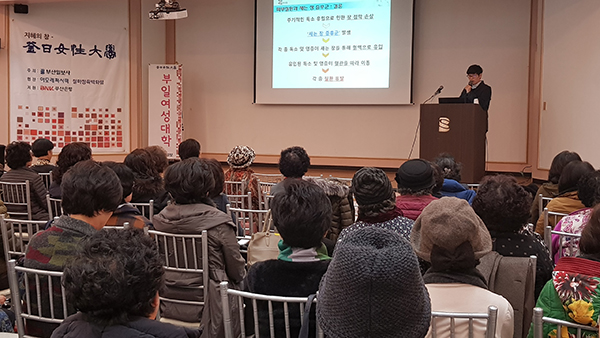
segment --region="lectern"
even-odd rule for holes
[[[421,130],[420,135],[420,158],[431,161],[442,153],[449,153],[459,162],[463,164],[461,174],[463,182],[472,183],[478,183],[485,174],[485,145],[487,126],[487,113],[477,104],[421,104],[420,111]]]

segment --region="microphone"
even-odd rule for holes
[[[442,86],[441,84],[440,86],[437,90],[434,95],[437,95],[441,93],[444,88],[443,84]]]
[[[443,84],[442,86],[441,84],[438,89],[435,91],[433,95],[432,95],[426,100],[422,103],[424,104],[428,103],[428,102],[441,93],[444,88]]]

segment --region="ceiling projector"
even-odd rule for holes
[[[170,0],[162,0],[155,4],[156,8],[149,13],[149,18],[152,20],[170,20],[186,18],[187,16],[187,9],[181,9],[178,2]]]

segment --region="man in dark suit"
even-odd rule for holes
[[[491,87],[484,83],[482,79],[482,75],[483,71],[481,66],[477,65],[471,65],[467,70],[467,77],[469,81],[467,85],[463,90],[460,97],[466,103],[474,103],[474,100],[477,99],[479,104],[486,113],[488,112],[492,92]]]

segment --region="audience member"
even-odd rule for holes
[[[52,171],[52,175],[53,181],[49,189],[50,197],[58,199],[62,198],[61,184],[63,175],[74,165],[79,162],[89,160],[92,158],[92,151],[88,144],[81,142],[74,142],[64,146],[58,156],[56,164],[57,168]]]
[[[395,177],[400,195],[396,199],[396,204],[403,213],[405,217],[416,220],[426,206],[432,201],[438,200],[431,195],[433,186],[435,185],[434,171],[432,167],[428,162],[421,159],[413,159],[406,162],[399,167]]]
[[[319,289],[317,312],[318,321],[325,335],[330,338],[388,337],[421,338],[425,337],[430,324],[432,308],[427,290],[424,285],[419,269],[419,265],[410,244],[397,233],[390,230],[376,227],[358,229],[349,233],[337,246],[335,255],[321,281]]]
[[[178,153],[181,160],[185,160],[185,159],[194,157],[199,158],[200,156],[201,151],[201,147],[200,143],[196,140],[192,138],[189,138],[184,141],[179,145],[178,149]]]
[[[33,156],[37,158],[30,168],[38,173],[48,173],[52,171],[56,168],[51,162],[53,155],[53,150],[55,146],[51,141],[45,138],[39,138],[33,142],[32,146],[32,150]]]
[[[81,241],[102,229],[122,199],[122,189],[117,175],[109,168],[91,160],[76,163],[62,178],[62,190],[64,194],[62,201],[62,206],[64,214],[52,222],[50,228],[35,234],[28,244],[24,261],[24,267],[37,269],[59,271],[73,258],[81,245]],[[51,332],[59,325],[28,320],[26,328],[28,334],[38,337],[49,337]],[[60,316],[63,312],[60,295],[54,295],[54,312]],[[50,304],[42,303],[43,312],[49,312]],[[35,283],[31,282],[29,287],[34,289]],[[37,303],[32,296],[35,309]],[[68,313],[74,313],[73,309],[68,309]],[[57,280],[55,286],[61,282]],[[37,291],[33,290],[32,295]]]
[[[306,178],[304,179],[319,186],[325,193],[331,202],[332,208],[332,214],[331,225],[326,233],[325,238],[334,244],[342,230],[354,223],[354,208],[352,195],[348,186],[336,179],[332,178]]]
[[[132,196],[132,192],[134,181],[134,175],[131,169],[122,163],[117,163],[108,161],[102,164],[113,170],[117,175],[121,183],[123,191],[121,202],[108,221],[107,221],[106,226],[124,226],[125,223],[129,223],[129,226],[140,229],[143,229],[144,227],[153,228],[150,220],[141,214],[138,208],[137,208],[130,203]]]
[[[163,174],[165,170],[169,165],[168,154],[166,150],[162,147],[157,145],[153,145],[155,146],[150,146],[145,148],[150,154],[155,168],[157,172],[161,175]]]
[[[430,203],[416,221],[411,234],[411,242],[417,256],[431,263],[431,267],[423,277],[431,298],[431,311],[481,313],[486,313],[490,304],[498,307],[496,338],[513,338],[513,308],[506,299],[488,290],[485,279],[476,268],[480,258],[492,250],[492,240],[486,226],[465,200],[452,197],[446,197]],[[456,337],[467,337],[469,321],[456,321]],[[476,337],[484,336],[486,321],[474,320],[473,325]],[[438,319],[436,323],[437,329],[445,331],[449,329],[450,321]],[[431,337],[430,331],[426,337]]]
[[[342,242],[349,233],[365,227],[379,227],[391,230],[399,234],[408,241],[410,241],[410,235],[414,221],[403,216],[403,211],[395,204],[395,194],[393,190],[391,182],[384,171],[378,168],[364,167],[357,171],[353,177],[352,182],[352,188],[355,199],[358,205],[358,217],[357,222],[342,231],[338,241]]]
[[[518,184],[515,178],[503,175],[485,177],[480,184],[477,195],[472,204],[473,209],[485,224],[489,231],[492,239],[492,250],[503,256],[524,257],[537,256],[535,283],[535,295],[536,299],[544,285],[551,277],[553,266],[549,251],[540,236],[528,229],[526,225],[529,217],[531,198],[523,187]]]
[[[47,191],[41,178],[36,172],[29,168],[32,160],[30,145],[24,142],[13,142],[6,147],[6,163],[11,170],[5,173],[1,179],[2,182],[17,183],[24,183],[28,180],[30,187],[31,211],[33,220],[39,220],[48,221],[49,217],[46,197]],[[8,205],[8,213],[27,213],[27,206]],[[19,219],[27,219],[27,216],[12,215],[11,217]]]
[[[535,195],[531,208],[531,214],[530,223],[536,224],[540,215],[539,205],[540,199],[540,193],[543,197],[554,198],[559,195],[558,183],[564,168],[568,163],[575,160],[579,161],[583,160],[576,152],[562,151],[554,157],[548,174],[548,181],[540,186]]]
[[[284,181],[289,180],[301,179],[306,173],[310,165],[310,159],[304,148],[298,146],[294,146],[285,149],[281,151],[279,162],[278,164],[281,174],[285,177],[283,181],[277,184],[271,188],[271,195],[274,195],[284,190],[283,184]]]
[[[453,156],[445,153],[438,156],[434,161],[442,169],[444,176],[444,182],[441,191],[441,196],[446,196],[455,197],[467,200],[469,204],[472,204],[476,194],[476,192],[469,189],[466,185],[459,183],[461,180],[461,174],[462,164],[456,162]]]
[[[585,206],[581,202],[577,193],[577,184],[580,178],[585,174],[595,171],[591,163],[574,160],[567,164],[564,168],[558,184],[559,195],[547,204],[548,211],[553,212],[567,214],[584,208]],[[543,236],[544,232],[544,220],[543,217],[538,220],[536,226],[536,232]],[[562,217],[549,217],[549,226],[553,229]]]
[[[580,257],[564,257],[559,260],[553,272],[552,280],[548,281],[538,298],[536,306],[542,308],[545,316],[586,326],[597,328],[598,316],[597,304],[600,304],[600,295],[597,288],[600,283],[600,204],[593,209],[589,222],[583,229],[579,245]],[[563,328],[561,334],[557,336],[556,325],[543,324],[543,337],[573,337],[577,334],[576,330]],[[598,332],[589,332],[583,331],[583,337],[595,337]],[[531,329],[528,337],[534,337]]]
[[[297,297],[306,297],[317,292],[321,278],[327,269],[331,259],[328,255],[326,247],[322,242],[323,237],[330,226],[332,215],[330,202],[323,190],[313,183],[301,180],[286,182],[284,191],[275,196],[272,203],[272,209],[273,221],[283,240],[278,243],[280,252],[277,260],[270,260],[256,263],[250,268],[244,284],[246,290],[255,293],[280,296]],[[260,327],[260,336],[269,336],[269,327],[268,310],[266,302],[260,302],[258,306]],[[284,310],[281,305],[274,308],[275,326],[275,337],[285,337],[285,325],[283,315]],[[290,309],[290,328],[291,336],[297,337],[301,326],[299,308],[292,305]],[[247,310],[246,322],[252,322],[252,311]],[[311,321],[311,337],[315,332],[314,321]]]
[[[223,212],[227,213],[227,209],[226,207],[229,202],[227,195],[223,193],[224,189],[224,173],[221,164],[215,159],[201,159],[207,166],[212,174],[215,182],[214,186],[209,192],[209,196],[213,201],[218,209]],[[196,158],[195,156],[190,158]]]
[[[112,337],[128,338],[149,337],[164,337],[183,338],[200,337],[202,331],[172,325],[155,320],[160,304],[158,291],[164,284],[164,272],[161,259],[154,241],[139,230],[108,231],[104,230],[92,236],[83,243],[83,247],[70,264],[65,267],[64,276],[64,284],[67,300],[77,308],[80,312],[69,317],[56,329],[51,337],[56,338],[87,337],[91,338]]]
[[[441,192],[444,182],[444,173],[442,169],[435,163],[434,162],[430,162],[431,167],[432,165],[434,175],[434,179],[435,183],[433,188],[432,189],[432,196],[439,198],[443,197],[442,193]]]
[[[246,182],[247,186],[243,193],[244,194],[251,193],[252,202],[252,209],[256,210],[260,209],[259,206],[260,203],[258,197],[258,182],[253,170],[249,168],[255,158],[255,153],[253,149],[247,146],[235,146],[230,152],[227,158],[227,162],[230,167],[225,173],[224,176],[225,181]],[[231,187],[226,187],[225,192],[227,194],[237,194],[237,192],[233,191]]]
[[[4,173],[5,158],[5,154],[6,146],[5,145],[0,144],[0,178]]]
[[[155,164],[151,153],[145,149],[137,148],[125,157],[124,164],[132,170],[134,175],[134,184],[132,190],[133,193],[131,202],[136,203],[147,203],[153,199],[155,215],[157,214],[167,205],[169,198],[168,194],[163,185],[163,180]]]
[[[219,282],[228,281],[234,288],[245,278],[245,262],[240,253],[236,235],[236,227],[229,216],[215,208],[213,202],[207,195],[214,186],[214,179],[208,165],[198,159],[190,158],[171,165],[165,172],[165,186],[174,201],[153,218],[153,224],[157,230],[171,233],[186,234],[201,234],[203,230],[207,230],[208,237],[209,285],[204,285],[208,290],[208,298],[204,299],[205,307],[199,311],[197,306],[177,303],[161,302],[161,316],[189,322],[202,322],[205,331],[202,337],[224,337],[221,302],[219,294]],[[167,271],[164,293],[166,297],[188,300],[196,300],[202,297],[202,290],[188,287],[191,280],[202,281],[201,277],[194,273],[183,273]],[[237,302],[233,302],[230,309],[233,317],[238,313]]]
[[[578,183],[578,196],[585,208],[575,211],[564,217],[556,225],[555,230],[572,234],[581,234],[583,229],[589,221],[591,216],[593,207],[600,203],[600,171],[593,171],[582,176]],[[579,239],[569,238],[564,238],[560,244],[560,239],[558,235],[552,235],[552,250],[555,262],[557,262],[559,257],[579,256]],[[559,251],[562,245],[562,253]]]

